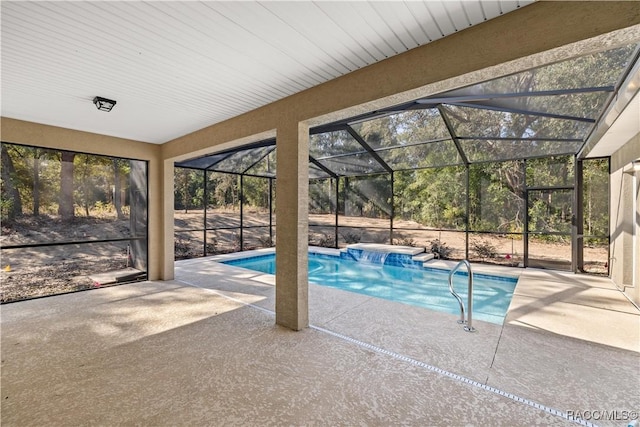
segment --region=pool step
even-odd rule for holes
[[[432,253],[421,253],[423,254],[416,255],[412,257],[412,260],[415,262],[423,262],[423,263],[431,260],[434,259],[434,254]]]
[[[408,246],[394,245],[371,243],[358,243],[356,244],[351,244],[347,245],[347,249],[362,250],[373,252],[393,253],[397,254],[410,255],[416,255],[424,252],[426,248],[422,247],[414,247]]]

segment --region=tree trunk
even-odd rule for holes
[[[179,193],[181,204],[185,214],[188,212],[188,199],[189,201],[188,192],[188,181],[189,183],[188,175],[188,171],[185,169],[181,169],[177,181],[177,186]]]
[[[34,176],[33,185],[33,216],[39,216],[40,196],[39,192],[40,186],[40,161],[39,154],[36,149],[34,153],[33,164],[33,172]]]
[[[61,171],[60,194],[59,206],[58,213],[62,220],[68,221],[74,219],[73,175],[74,167],[73,163],[76,153],[65,151],[61,151]]]
[[[87,185],[85,185],[85,190],[84,188],[85,196],[83,199],[83,206],[85,211],[85,215],[86,217],[90,217],[90,210],[88,192]]]
[[[12,177],[15,175],[15,168],[12,160],[8,152],[6,144],[0,144],[1,158],[1,163],[2,193],[3,197],[7,197],[11,201],[11,205],[7,212],[7,219],[12,220],[22,215],[22,207],[20,195],[14,184]]]
[[[125,217],[122,211],[121,191],[120,170],[119,159],[113,159],[114,181],[114,204],[116,211],[118,219],[124,219]]]

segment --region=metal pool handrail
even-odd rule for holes
[[[457,299],[460,307],[461,316],[457,323],[465,324],[464,330],[468,332],[475,332],[476,330],[472,325],[473,297],[473,275],[470,263],[466,260],[461,260],[450,272],[448,281],[450,293]],[[453,277],[455,273],[462,265],[466,265],[468,272],[468,292],[467,315],[467,319],[465,322],[465,309],[461,298],[455,291],[453,287]]]

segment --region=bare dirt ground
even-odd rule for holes
[[[89,278],[94,274],[123,269],[129,266],[126,241],[10,249],[6,246],[26,244],[93,240],[129,237],[129,219],[78,217],[71,223],[61,221],[54,217],[43,216],[36,218],[26,216],[11,224],[3,224],[0,241],[2,247],[0,263],[1,272],[0,303],[93,288],[101,285]],[[474,261],[515,266],[521,265],[524,248],[521,236],[505,236],[482,234],[475,234],[470,237],[469,258]],[[461,232],[431,230],[411,221],[394,221],[393,243],[423,247],[429,250],[433,241],[438,240],[451,250],[450,259],[463,259],[465,255],[465,235]],[[191,258],[204,255],[204,212],[200,211],[175,212],[175,259]],[[236,211],[207,211],[207,227],[227,229],[207,232],[207,255],[240,250],[240,214]],[[389,220],[339,216],[338,247],[357,242],[389,243]],[[275,214],[272,225],[273,241],[271,241],[268,212],[247,209],[243,212],[244,226],[243,237],[244,250],[275,245]],[[565,269],[571,258],[570,243],[554,243],[532,240],[529,244],[530,259],[543,261]],[[313,215],[309,216],[309,243],[313,245],[335,247],[335,215]],[[606,275],[607,247],[584,248],[587,271]],[[481,254],[475,249],[484,247],[494,254]]]
[[[519,266],[523,262],[524,244],[521,235],[503,235],[472,233],[469,240],[469,259],[473,261],[513,266]],[[429,248],[432,242],[436,240],[452,249],[450,259],[465,259],[465,232],[441,231],[430,229],[412,221],[395,220],[394,225],[393,243]],[[359,237],[362,242],[389,243],[389,220],[339,216],[338,220],[339,228],[339,247],[346,246],[345,237]],[[571,262],[571,242],[561,243],[548,242],[532,239],[529,242],[529,258],[532,266],[537,262],[541,265],[555,265],[567,269]],[[601,247],[588,247],[584,249],[585,269],[591,273],[606,274],[607,270],[606,266],[608,251],[606,246]],[[333,228],[314,226],[310,226],[310,240],[318,240],[329,233],[334,233]],[[335,216],[310,215],[310,224],[335,225]],[[493,252],[493,256],[486,256],[487,252]],[[369,227],[366,231],[357,227]]]
[[[474,261],[514,266],[518,266],[523,262],[524,244],[521,235],[499,235],[474,233],[470,235],[469,250],[469,258]],[[438,240],[451,249],[450,259],[465,259],[465,236],[463,232],[433,230],[412,221],[396,220],[394,224],[393,243],[431,248],[431,242]],[[390,224],[388,219],[379,219],[339,216],[338,247],[344,247],[349,243],[363,242],[378,243],[389,243],[390,233]],[[240,250],[239,234],[240,216],[239,211],[207,211],[207,227],[238,227],[230,230],[207,231],[207,255]],[[204,214],[201,210],[175,213],[176,241],[181,243],[176,245],[176,259],[181,255],[186,258],[203,255],[203,232],[186,232],[187,229],[201,229],[204,219]],[[529,258],[531,266],[537,263],[567,269],[571,261],[571,242],[557,243],[531,239],[529,243]],[[246,209],[243,213],[244,225],[258,227],[251,230],[244,229],[243,242],[245,250],[269,246],[269,213]],[[313,245],[335,247],[335,215],[325,215],[309,214],[309,243]],[[608,251],[606,246],[584,248],[585,269],[590,273],[605,274]],[[274,226],[277,218],[273,215]],[[486,253],[494,252],[490,257]]]
[[[3,224],[0,241],[2,247],[0,264],[1,272],[0,303],[93,288],[102,285],[93,281],[89,276],[96,273],[124,269],[127,265],[127,242],[77,244],[31,248],[6,249],[7,246],[41,243],[79,241],[127,237],[129,233],[129,219],[77,217],[71,222],[64,222],[48,216],[33,217],[25,216],[10,224]]]

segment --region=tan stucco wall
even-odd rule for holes
[[[149,263],[148,274],[151,280],[172,278],[173,272],[173,267],[171,262],[170,276],[162,269],[167,265],[163,250],[168,244],[173,245],[173,235],[167,236],[170,241],[166,245],[162,231],[165,222],[163,217],[164,193],[162,188],[161,147],[157,145],[102,135],[28,122],[2,117],[0,123],[1,136],[2,141],[46,148],[59,149],[100,155],[115,156],[148,161],[149,169],[148,183],[149,189],[148,232],[149,240],[148,259]],[[171,221],[173,213],[173,203],[171,199]],[[173,175],[171,175],[171,185],[173,185]]]
[[[279,324],[296,330],[305,327],[308,317],[306,262],[307,243],[306,239],[307,217],[303,210],[289,205],[304,206],[308,204],[307,193],[295,185],[303,185],[290,172],[307,173],[308,161],[301,162],[299,154],[308,151],[308,138],[292,138],[293,129],[300,125],[314,125],[396,104],[430,94],[510,73],[574,55],[587,53],[625,43],[625,37],[638,38],[640,33],[637,27],[628,33],[586,42],[580,42],[611,31],[640,24],[640,9],[630,2],[538,2],[503,16],[364,68],[244,114],[166,143],[163,148],[164,159],[181,158],[191,152],[203,153],[251,136],[269,134],[275,129],[285,130],[286,137],[278,142],[277,231],[276,319]],[[561,51],[552,49],[575,44]],[[173,226],[167,222],[164,227],[167,232]]]
[[[640,172],[636,172],[634,181],[634,174],[630,173],[632,161],[640,161],[640,134],[638,134],[611,156],[611,184],[610,199],[611,212],[610,216],[611,242],[610,250],[611,278],[635,303],[640,305]]]
[[[276,245],[276,323],[297,330],[308,327],[308,176],[309,150],[308,146],[309,128],[305,124],[292,122],[282,124],[277,131],[277,150],[278,178],[276,188],[276,212],[277,222]],[[289,148],[281,149],[282,145]]]
[[[278,212],[292,212],[284,217],[278,215],[277,242],[279,253],[278,262],[292,267],[278,271],[277,286],[286,287],[284,304],[276,303],[282,323],[293,329],[304,327],[307,317],[307,296],[305,268],[299,258],[306,252],[306,231],[307,221],[305,209],[293,209],[291,205],[302,206],[307,204],[306,193],[302,188],[307,165],[300,156],[308,150],[308,137],[301,137],[298,129],[369,111],[576,55],[621,45],[639,37],[640,11],[636,2],[537,2],[505,15],[418,48],[414,49],[273,103],[158,146],[11,120],[2,118],[3,141],[150,160],[149,197],[150,278],[172,279],[173,272],[173,161],[178,160],[277,135],[276,130],[288,136],[278,141]],[[620,30],[615,35],[605,35],[615,30]],[[283,247],[296,249],[281,252]],[[292,170],[299,178],[294,180]]]
[[[284,116],[293,121],[309,121],[313,126],[320,121],[334,120],[412,100],[426,95],[495,77],[566,57],[625,43],[625,36],[619,34],[609,39],[593,40],[563,52],[546,52],[553,49],[613,31],[640,24],[640,10],[634,2],[538,2],[421,47],[416,48],[228,120],[200,130],[166,143],[163,148],[164,159],[171,158],[194,152],[202,153],[213,147],[253,135],[272,134]],[[628,39],[637,38],[640,31],[636,28],[628,34]],[[525,58],[505,68],[503,64]]]

